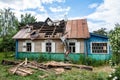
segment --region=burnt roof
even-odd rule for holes
[[[69,38],[89,38],[90,36],[88,29],[87,22],[87,20],[85,19],[69,20],[66,22],[64,20],[58,21],[59,25],[58,26],[57,21],[55,22],[53,21],[49,18],[48,18],[44,21],[46,22],[37,22],[28,24],[30,27],[31,25],[33,30],[31,31],[35,33],[39,32],[39,35],[44,35],[44,36],[49,35],[53,37],[54,38],[56,38],[52,36],[57,36],[57,38],[59,33],[60,35],[59,37],[63,35],[63,34],[67,32],[66,37]],[[26,29],[28,28],[24,28],[20,30],[13,38],[16,39],[30,39],[30,37],[31,33],[26,33],[27,31]],[[50,26],[47,21],[53,22],[52,23]],[[37,37],[37,39],[41,39],[41,37],[39,37],[41,36]],[[36,32],[33,31],[38,31]]]

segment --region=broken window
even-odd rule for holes
[[[29,52],[31,52],[31,43],[26,43],[26,50]]]
[[[69,42],[69,47],[70,53],[75,53],[75,42]]]
[[[107,43],[92,43],[92,53],[107,53]]]
[[[47,42],[46,45],[46,52],[51,52],[51,51],[52,47],[51,49],[52,46],[50,42]]]

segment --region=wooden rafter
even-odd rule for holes
[[[52,38],[55,32],[57,27],[55,25],[54,31],[53,29]]]

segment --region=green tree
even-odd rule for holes
[[[27,12],[24,16],[22,13],[21,18],[20,26],[24,26],[28,24],[28,23],[32,23],[36,22],[37,19],[33,16],[31,14],[27,14]]]
[[[14,46],[12,46],[14,43],[13,39],[12,41],[12,37],[17,31],[17,27],[19,23],[18,22],[17,18],[15,17],[13,12],[9,9],[4,9],[2,10],[1,8],[0,13],[0,42],[1,48],[0,46],[1,49],[0,50],[4,51],[8,51],[9,49],[7,48],[11,48]]]
[[[105,35],[106,36],[107,35],[106,28],[103,28],[99,29],[95,31],[93,31],[93,33],[101,35]]]
[[[114,30],[111,30],[109,34],[109,40],[112,48],[112,52],[114,57],[114,62],[118,64],[119,62],[120,64],[120,25],[119,24],[115,24],[115,26]]]

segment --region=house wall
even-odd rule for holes
[[[23,44],[24,40],[18,40],[18,52],[22,52]]]
[[[87,47],[86,45],[87,52],[86,52],[88,56],[98,60],[106,60],[110,58],[111,56],[111,54],[109,42],[107,37],[99,36],[91,34],[90,33],[90,38],[87,40],[86,41]],[[92,49],[91,43],[93,42],[97,42],[104,43],[104,42],[108,43],[107,49],[108,49],[107,53],[92,53],[91,49]]]
[[[78,42],[80,42],[80,53],[86,53],[84,52],[85,48],[84,41],[86,40],[82,39],[78,39]]]
[[[28,40],[18,40],[18,52],[25,52],[23,49],[24,44],[23,46],[23,44],[28,41],[32,41],[30,42],[34,43],[34,52],[42,52],[42,43],[46,41],[44,40],[32,40],[34,41]],[[62,44],[61,40],[58,39],[54,40],[50,40],[55,43],[55,52],[58,53],[64,53],[65,51],[63,43]],[[78,46],[80,47],[76,46],[77,47],[80,49],[78,53],[84,53],[84,39],[77,39],[77,40],[76,39],[72,39],[72,40],[76,40],[77,42],[79,42],[80,46]]]

